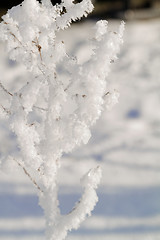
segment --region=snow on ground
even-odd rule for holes
[[[74,204],[78,199],[81,192],[79,180],[83,174],[96,165],[101,165],[103,172],[103,178],[98,193],[99,197],[99,201],[91,217],[83,224],[79,230],[71,232],[66,240],[90,240],[160,240],[160,161],[159,157],[160,153],[160,79],[160,20],[149,20],[151,21],[131,22],[126,22],[125,41],[117,62],[113,64],[112,71],[109,76],[110,83],[109,90],[115,90],[120,92],[119,104],[115,106],[113,111],[105,112],[97,124],[92,130],[92,137],[89,144],[78,149],[72,154],[63,156],[62,167],[59,174],[59,181],[61,185],[59,196],[61,211],[65,214],[70,211]],[[43,212],[38,205],[38,201],[35,190],[21,170],[16,170],[14,164],[10,164],[10,169],[6,171],[6,165],[2,166],[6,173],[0,173],[0,240],[13,240],[17,239],[30,240],[39,240],[43,239],[44,227]],[[73,54],[77,54],[80,62],[87,60],[87,56],[90,52],[90,49],[83,39],[89,38],[88,33],[91,29],[94,23],[90,22],[79,25],[74,25],[73,28],[65,32],[64,40]],[[8,151],[8,146],[14,149],[14,144],[5,124],[1,121],[0,125],[1,137],[0,151]],[[11,69],[2,59],[2,53],[0,63],[1,78],[6,79],[11,79],[13,75],[20,82],[20,74],[17,73],[17,68],[22,69],[13,65]],[[110,28],[115,31],[118,26],[119,22],[115,21],[109,22]],[[9,142],[4,142],[4,137],[7,135],[10,140]]]

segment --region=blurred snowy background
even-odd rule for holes
[[[97,165],[101,165],[103,172],[103,176],[101,184],[98,191],[99,201],[91,217],[82,225],[80,229],[69,234],[67,240],[91,240],[160,240],[160,120],[160,18],[137,21],[139,20],[127,21],[123,46],[117,62],[113,64],[112,71],[108,77],[112,89],[120,92],[120,96],[119,103],[110,111],[105,112],[92,130],[92,137],[89,144],[78,149],[69,155],[65,155],[62,161],[62,167],[59,174],[59,179],[60,187],[59,196],[61,211],[65,214],[70,211],[74,204],[79,198],[81,190],[79,181],[81,177],[88,169]],[[21,239],[26,240],[39,240],[44,239],[44,226],[43,213],[41,209],[38,205],[38,199],[34,188],[21,169],[17,169],[11,163],[8,170],[4,163],[3,168],[3,172],[0,172],[0,240],[17,240]],[[79,24],[75,24],[69,29],[58,35],[63,39],[71,53],[77,55],[80,63],[86,60],[90,50],[86,41],[95,22],[92,20]],[[18,85],[25,73],[22,67],[8,60],[4,48],[1,43],[0,48],[0,79],[11,91],[13,83]],[[0,120],[0,155],[5,152],[7,154],[15,148],[12,134],[8,132],[6,121]],[[109,20],[109,28],[114,31],[118,28],[120,20]],[[0,90],[0,101],[5,98],[5,94]]]

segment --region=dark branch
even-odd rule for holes
[[[8,91],[2,84],[0,81],[0,85],[1,89],[2,89],[8,94],[11,96],[13,96],[13,94]]]

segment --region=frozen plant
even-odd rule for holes
[[[115,92],[111,93],[107,91],[107,83],[106,78],[110,69],[110,65],[116,58],[122,39],[124,24],[122,21],[118,32],[111,32],[107,30],[107,21],[97,21],[95,28],[95,35],[92,42],[93,46],[93,52],[88,61],[80,65],[77,60],[66,52],[64,41],[57,39],[57,33],[69,27],[72,22],[85,16],[93,10],[93,6],[90,0],[84,0],[76,4],[71,0],[62,0],[61,4],[52,5],[50,0],[42,0],[40,4],[37,0],[24,0],[24,2],[8,11],[2,18],[3,20],[0,25],[0,40],[5,42],[7,51],[10,59],[24,65],[27,71],[27,81],[23,81],[12,93],[6,86],[5,83],[0,82],[0,87],[6,96],[5,105],[1,103],[1,117],[5,117],[10,129],[14,134],[17,142],[18,156],[13,151],[9,153],[9,159],[17,162],[36,187],[39,198],[40,205],[44,210],[46,221],[46,240],[60,240],[65,239],[67,232],[78,228],[80,223],[84,220],[87,215],[90,215],[98,199],[95,189],[99,183],[101,175],[101,171],[100,167],[89,170],[85,176],[81,180],[84,191],[81,198],[68,215],[61,215],[58,203],[57,193],[58,189],[57,184],[57,172],[61,164],[60,160],[63,154],[70,152],[77,146],[87,143],[91,135],[90,128],[100,116],[106,103],[108,109],[117,100]],[[7,158],[4,155],[3,161]]]

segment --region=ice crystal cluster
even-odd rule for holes
[[[32,181],[37,188],[40,204],[44,211],[46,222],[46,240],[64,240],[69,230],[78,228],[80,223],[84,220],[87,215],[90,215],[98,199],[95,190],[100,180],[101,175],[101,171],[99,167],[90,170],[81,180],[84,191],[81,198],[68,215],[61,215],[59,210],[57,193],[58,189],[57,184],[57,172],[60,166],[60,160],[63,154],[70,152],[77,146],[87,143],[91,135],[90,128],[100,116],[105,104],[110,108],[117,99],[117,93],[112,93],[108,92],[106,78],[110,69],[110,65],[116,58],[122,39],[124,27],[124,23],[122,23],[117,33],[107,31],[107,21],[97,21],[95,28],[95,34],[92,41],[93,47],[93,52],[89,60],[79,65],[77,59],[66,52],[64,41],[56,39],[58,32],[68,28],[72,22],[85,16],[93,10],[93,6],[90,0],[84,0],[76,4],[71,0],[62,0],[61,4],[57,4],[53,6],[50,0],[42,0],[41,3],[35,0],[24,0],[21,4],[8,11],[0,25],[0,40],[6,43],[6,50],[10,59],[14,61],[19,62],[26,68],[27,74],[27,81],[25,81],[14,91],[11,93],[1,81],[0,88],[6,94],[7,106],[1,104],[1,116],[5,115],[10,129],[14,133],[18,151],[21,157],[17,160],[14,154],[10,153],[10,161],[13,160],[20,166]]]

